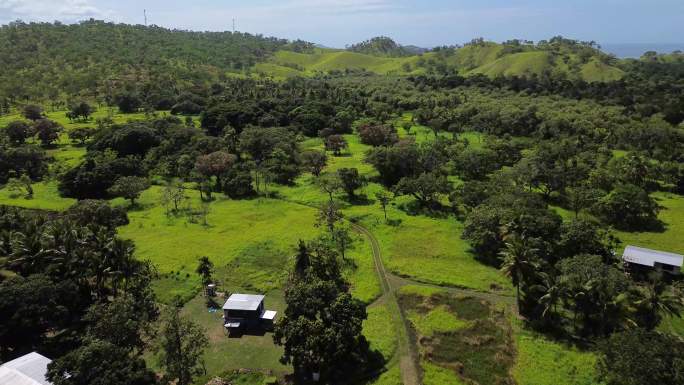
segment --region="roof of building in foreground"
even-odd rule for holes
[[[35,352],[33,352],[5,363],[0,366],[0,384],[5,385],[52,385],[45,377],[47,371],[47,367],[51,360]]]
[[[265,297],[264,295],[241,294],[235,293],[230,296],[226,302],[223,307],[224,310],[248,310],[252,311],[257,310],[259,306],[262,302]]]
[[[629,245],[625,249],[623,255],[623,259],[628,262],[649,266],[654,266],[655,263],[666,264],[668,265],[682,267],[684,256],[677,254],[644,248]]]

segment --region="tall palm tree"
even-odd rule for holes
[[[500,270],[507,276],[511,278],[512,282],[516,289],[516,302],[519,312],[520,306],[520,292],[521,284],[538,268],[537,257],[538,250],[530,246],[526,238],[515,233],[511,233],[505,240],[505,248],[499,253],[503,260]]]
[[[542,317],[546,318],[549,314],[557,314],[557,306],[563,297],[564,293],[563,287],[556,280],[555,276],[543,272],[538,274],[541,279],[541,283],[535,287],[544,293],[539,300],[544,307],[542,314]]]
[[[660,274],[655,274],[650,277],[648,282],[639,286],[638,288],[641,298],[634,303],[641,311],[645,313],[645,327],[650,330],[654,329],[660,322],[664,316],[672,316],[681,317],[682,311],[684,311],[684,294],[681,289],[680,285],[667,285]]]

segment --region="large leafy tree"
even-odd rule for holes
[[[600,378],[608,385],[642,385],[647,384],[676,385],[684,383],[684,343],[678,337],[657,332],[643,330],[638,328],[613,335],[605,341],[598,345],[599,357],[597,365]]]
[[[91,340],[81,347],[56,360],[48,365],[47,377],[54,385],[118,385],[122,384],[135,385],[156,385],[156,375],[146,367],[145,362],[141,357],[130,355],[127,349],[106,341],[98,340]]]
[[[175,306],[168,310],[159,331],[157,343],[155,347],[161,365],[165,371],[165,377],[170,381],[177,381],[177,385],[189,385],[197,375],[204,373],[204,368],[202,356],[208,344],[208,339],[201,327],[180,314],[180,308]]]
[[[342,276],[337,253],[322,243],[312,245],[308,248],[300,243],[300,249],[297,255],[296,269],[290,274],[285,295],[287,306],[284,317],[277,323],[273,340],[284,347],[282,363],[292,363],[299,378],[310,378],[315,373],[319,373],[323,381],[333,381],[351,377],[352,373],[361,371],[367,362],[368,344],[362,333],[362,321],[367,317],[364,305],[351,297],[348,291],[349,287]]]
[[[43,341],[45,333],[58,328],[67,315],[68,308],[62,305],[61,297],[64,293],[48,276],[35,274],[25,278],[20,276],[8,279],[0,284],[0,358],[7,360],[14,350],[23,350],[34,349]]]
[[[11,143],[15,145],[20,145],[24,143],[26,139],[30,137],[32,132],[31,126],[24,121],[17,120],[19,121],[13,121],[7,124],[4,131]]]
[[[150,187],[150,183],[147,178],[136,176],[125,176],[118,179],[113,186],[108,189],[108,191],[111,195],[124,198],[130,200],[131,206],[135,206],[135,201],[139,198],[142,193]]]
[[[437,202],[438,194],[448,194],[451,190],[451,185],[445,175],[441,175],[435,172],[423,173],[415,177],[403,177],[396,186],[395,190],[398,194],[405,195],[412,195],[423,206],[428,206]]]
[[[623,185],[618,186],[611,192],[599,200],[593,209],[594,213],[598,215],[602,220],[619,228],[631,230],[647,228],[657,223],[657,219],[660,208],[656,201],[649,196],[648,192],[637,186],[629,184]]]
[[[358,133],[362,143],[374,146],[387,146],[395,144],[399,139],[395,127],[388,124],[365,124],[358,127]]]
[[[237,159],[235,155],[222,151],[217,151],[206,155],[202,155],[198,157],[195,163],[195,168],[198,172],[206,177],[215,177],[217,186],[221,186],[221,178],[235,163]]]
[[[337,175],[341,183],[342,187],[346,193],[349,199],[354,199],[356,190],[362,187],[366,184],[366,180],[363,176],[359,174],[358,169],[354,168],[342,168],[337,171]]]
[[[144,302],[138,301],[131,294],[125,294],[114,298],[111,302],[98,303],[90,307],[83,318],[89,325],[87,329],[87,335],[91,338],[109,342],[118,347],[138,354],[142,354],[150,338],[153,334],[152,321],[156,320],[158,313],[157,306],[146,306]]]
[[[327,157],[326,153],[322,151],[310,150],[311,151],[306,151],[301,154],[302,162],[303,166],[316,177],[320,176],[321,172],[327,163]]]
[[[64,128],[56,122],[48,119],[40,119],[35,121],[33,129],[37,136],[43,146],[49,146],[59,138],[59,134]]]

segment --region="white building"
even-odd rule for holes
[[[674,274],[680,274],[684,260],[684,256],[677,254],[665,252],[632,246],[627,246],[624,251],[623,256],[623,260],[628,263],[655,268],[659,268],[667,272]]]
[[[242,294],[236,293],[230,296],[223,306],[225,326],[226,329],[233,330],[243,328],[257,328],[272,329],[277,312],[272,310],[265,310],[264,305],[265,295]]]
[[[51,360],[35,352],[33,352],[3,364],[0,367],[0,385],[51,385],[52,383],[46,380],[47,367]]]

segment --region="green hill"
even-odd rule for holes
[[[579,78],[591,82],[602,82],[620,79],[625,73],[613,64],[607,64],[611,59],[596,49],[582,46],[578,48],[559,45],[543,46],[500,44],[488,42],[480,42],[455,49],[450,49],[428,52],[424,54],[400,57],[388,57],[345,50],[317,49],[312,53],[301,53],[279,50],[265,62],[257,64],[254,68],[259,73],[278,78],[293,76],[307,76],[320,72],[352,70],[364,70],[380,74],[396,74],[400,75],[434,73],[449,71],[465,75],[483,74],[490,77],[505,76],[523,76],[540,75],[546,72],[571,78]]]
[[[92,95],[96,90],[102,92],[113,87],[127,88],[127,84],[136,86],[143,82],[150,82],[150,88],[160,87],[159,92],[187,84],[201,84],[218,79],[223,74],[241,72],[266,58],[278,49],[288,48],[306,50],[308,43],[294,42],[244,33],[218,32],[198,32],[167,29],[163,27],[119,24],[90,20],[75,24],[14,22],[0,27],[0,101],[4,97],[21,100],[54,100],[64,96],[71,97]]]
[[[267,61],[256,65],[254,70],[274,77],[289,76],[304,76],[311,75],[317,72],[322,72],[352,70],[366,70],[380,74],[399,73],[404,74],[408,72],[401,68],[406,63],[414,63],[419,56],[414,56],[398,58],[384,57],[377,56],[342,50],[322,49],[317,49],[312,53],[299,53],[281,50],[277,52]]]

